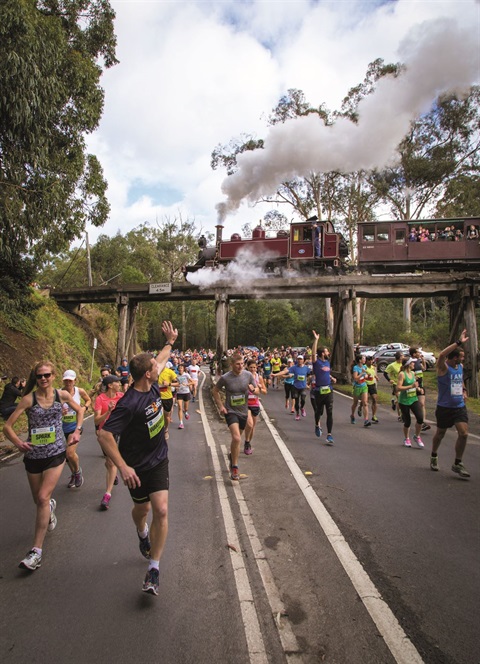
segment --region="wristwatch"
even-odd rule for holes
[[[77,427],[77,429],[80,433],[81,435],[83,432],[83,426],[79,426],[81,427]]]

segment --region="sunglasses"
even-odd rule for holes
[[[51,373],[37,374],[36,375],[36,379],[38,380],[43,378],[47,379],[51,377],[52,373],[50,372]]]

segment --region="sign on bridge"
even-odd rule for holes
[[[170,293],[172,292],[172,284],[170,283],[159,283],[155,284],[149,284],[149,294],[153,294]]]

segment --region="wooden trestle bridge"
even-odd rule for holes
[[[229,300],[248,299],[276,299],[331,298],[334,315],[334,332],[331,344],[332,370],[345,380],[349,380],[349,367],[353,359],[354,335],[353,300],[358,297],[370,298],[447,297],[450,315],[450,341],[457,339],[462,329],[467,328],[469,340],[465,345],[465,373],[467,386],[470,396],[479,398],[479,361],[478,334],[475,309],[479,300],[480,273],[442,273],[438,272],[371,276],[366,274],[328,275],[313,277],[282,278],[274,276],[237,284],[230,281],[217,282],[209,287],[195,286],[187,282],[167,284],[129,284],[121,287],[103,286],[51,291],[50,295],[63,307],[71,311],[79,311],[81,303],[116,303],[118,311],[118,325],[117,364],[123,356],[131,357],[136,352],[136,336],[135,327],[136,311],[139,302],[214,300],[216,313],[216,356],[221,357],[228,344]]]

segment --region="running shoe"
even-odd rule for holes
[[[359,418],[360,416],[361,418],[362,412],[362,408],[361,404],[358,408],[357,413]]]
[[[365,427],[369,427],[371,426],[371,422],[369,420],[365,420],[364,423],[363,427],[364,426]]]
[[[409,438],[405,438],[403,444],[406,447],[411,448],[411,442]]]
[[[101,501],[100,505],[100,509],[105,511],[109,509],[109,506],[111,498],[111,494],[107,493],[105,493]]]
[[[403,418],[402,416],[398,416],[397,421],[399,422],[403,422]]]
[[[114,481],[114,485],[117,486],[119,483],[119,478],[117,474]]]
[[[192,403],[195,403],[195,397],[192,397]]]
[[[315,428],[315,434],[317,437],[321,437],[322,433],[322,430],[320,426],[316,425]]]
[[[334,444],[334,440],[331,434],[328,434],[326,438],[326,442],[328,445],[332,445]]]
[[[74,474],[75,486],[76,488],[80,488],[83,485],[84,481],[83,473],[81,468],[80,467],[78,472]]]
[[[355,424],[356,422],[355,418],[352,414],[350,417],[350,420],[351,424]]]
[[[378,418],[375,416],[371,418],[373,419],[371,420],[373,424],[378,424],[379,422]]]
[[[147,536],[144,538],[141,537],[137,529],[137,534],[139,541],[139,549],[141,553],[146,559],[150,559],[150,554],[151,544],[148,533],[148,524],[147,527]]]
[[[295,409],[293,407],[290,412],[291,414],[295,413]]]
[[[33,549],[28,552],[24,559],[19,563],[18,567],[22,569],[27,569],[32,571],[36,569],[41,566],[42,555]]]
[[[462,462],[455,464],[455,462],[452,466],[452,471],[460,475],[460,477],[465,478],[469,478],[470,474],[466,469]]]
[[[424,444],[420,436],[414,435],[413,434],[413,439],[417,446],[422,449],[424,448]]]
[[[250,442],[245,442],[244,447],[244,453],[247,455],[251,455],[253,452]]]
[[[438,457],[436,456],[431,456],[430,459],[430,469],[433,471],[437,471],[439,470],[438,463]]]
[[[298,415],[296,415],[295,418],[296,421],[300,420],[300,416]]]
[[[75,487],[75,475],[73,472],[70,477],[70,479],[67,485],[67,488],[71,488]]]
[[[190,416],[188,412],[185,412],[185,419],[188,420],[189,420]]]
[[[302,417],[306,417],[307,414],[305,408],[303,408],[302,407],[301,412]]]
[[[231,472],[230,476],[232,480],[234,480],[238,481],[240,478],[239,470],[237,466],[232,466],[231,468]]]
[[[184,425],[183,422],[179,422],[181,423],[179,424],[178,429],[184,429]]]
[[[47,530],[50,532],[54,530],[57,524],[57,518],[55,514],[56,507],[56,503],[55,499],[51,498],[50,501],[50,516],[48,525]]]
[[[428,424],[427,423],[423,423],[422,426],[421,431],[424,432],[431,429],[431,426]]]
[[[159,588],[159,569],[153,568],[148,570],[143,583],[142,591],[147,593],[153,595],[157,596]]]
[[[395,399],[392,398],[391,401],[391,406],[393,411],[397,410],[396,409],[396,403]]]

